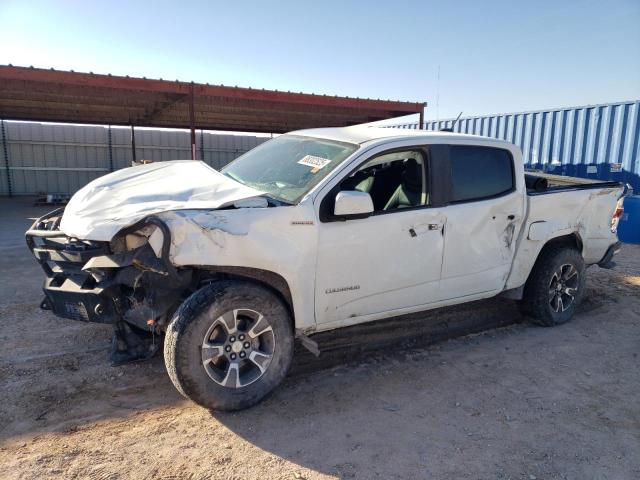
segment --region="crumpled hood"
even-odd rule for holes
[[[66,235],[86,240],[109,241],[120,230],[152,214],[171,210],[194,209],[213,209],[222,207],[244,199],[260,196],[262,192],[239,183],[227,177],[200,161],[180,160],[136,166],[120,170],[98,178],[81,189],[73,196],[65,209],[60,228]]]

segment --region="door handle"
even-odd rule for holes
[[[416,237],[420,234],[426,231],[436,231],[442,228],[443,224],[437,223],[431,223],[425,224],[416,225],[408,230],[411,237]]]

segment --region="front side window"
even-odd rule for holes
[[[222,173],[236,181],[262,191],[278,200],[288,203],[296,203],[338,165],[358,149],[358,145],[316,138],[292,135],[281,135],[256,147],[243,155],[222,169]]]
[[[382,154],[372,158],[363,165],[340,184],[340,190],[355,190],[369,193],[372,199],[375,212],[392,211],[400,209],[421,206],[429,204],[429,197],[425,157],[419,150],[407,150]]]
[[[450,146],[449,152],[452,188],[452,202],[472,201],[499,196],[514,189],[514,174],[512,158],[508,151],[496,148],[469,146]]]

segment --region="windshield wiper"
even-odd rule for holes
[[[222,174],[241,184],[253,188],[262,192],[261,195],[272,201],[273,206],[288,205],[293,205],[293,203],[278,197],[268,192],[264,192],[263,188],[261,188],[261,185],[268,185],[272,184],[275,185],[276,181],[267,182],[263,183],[259,183],[247,182],[242,180],[238,177],[229,172],[225,172]]]
[[[275,204],[272,206],[293,205],[293,203],[274,196],[271,194],[267,193],[263,193],[262,196],[263,196]]]
[[[226,171],[222,174],[233,180],[244,185],[246,185],[246,183],[244,182],[238,177],[230,172]]]

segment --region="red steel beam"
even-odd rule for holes
[[[423,114],[425,104],[419,103],[364,99],[207,85],[175,81],[146,79],[8,66],[0,66],[0,118],[18,120],[49,121],[73,123],[86,123],[174,128],[188,128],[191,132],[192,155],[195,159],[195,128],[207,129],[280,133],[295,129],[325,126],[345,126],[415,113]]]
[[[42,82],[51,84],[109,88],[121,90],[138,90],[151,92],[182,93],[188,96],[192,83],[186,82],[127,77],[87,73],[82,73],[11,66],[0,66],[0,79],[34,81]],[[356,108],[370,108],[376,110],[386,110],[402,112],[406,114],[417,113],[424,107],[425,103],[343,97],[234,87],[199,84],[193,84],[194,92],[197,96],[217,96],[290,103],[301,103],[332,106],[342,106]]]

